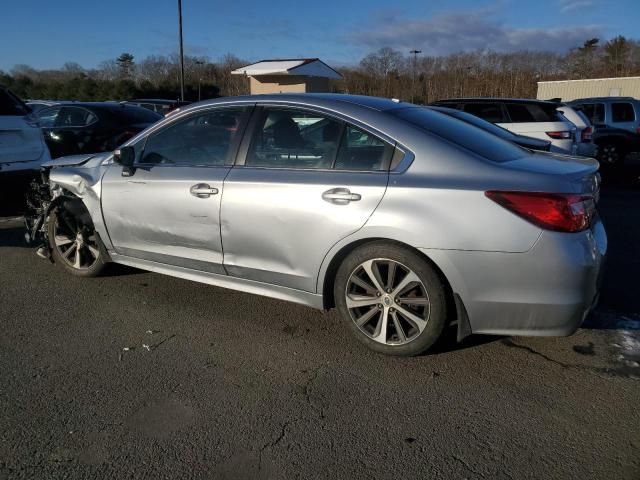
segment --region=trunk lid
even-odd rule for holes
[[[508,162],[509,167],[515,169],[539,174],[550,175],[558,175],[563,177],[568,180],[572,188],[573,193],[589,194],[594,195],[596,201],[598,200],[600,185],[599,162],[592,158],[537,152],[530,155]],[[567,192],[557,192],[560,193],[569,193]]]

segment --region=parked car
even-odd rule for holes
[[[33,116],[28,106],[7,88],[0,86],[0,172],[21,171],[38,169],[42,163],[50,159],[37,118]]]
[[[28,106],[19,98],[9,90],[0,85],[0,216],[11,216],[24,214],[24,196],[29,184],[36,176],[42,164],[50,160],[50,155],[37,121]]]
[[[592,157],[596,157],[596,146],[593,140],[594,127],[580,108],[575,108],[563,103],[559,103],[557,109],[562,116],[576,127],[575,136],[575,154],[581,156]]]
[[[629,97],[595,97],[576,100],[569,102],[570,106],[581,109],[595,127],[596,131],[603,130],[598,136],[598,149],[597,158],[605,164],[614,164],[621,163],[629,152],[640,152],[640,101]],[[626,130],[628,135],[623,134],[619,130]],[[604,134],[609,131],[610,137]]]
[[[163,117],[153,112],[137,106],[111,102],[65,102],[38,111],[38,117],[45,136],[52,158],[68,155],[111,151],[139,132],[156,122]]]
[[[335,306],[353,334],[368,347],[385,354],[412,355],[425,351],[439,338],[445,326],[456,322],[460,339],[471,333],[509,335],[568,335],[575,331],[597,300],[601,267],[607,246],[606,234],[596,211],[599,188],[598,161],[530,151],[438,111],[388,99],[334,94],[280,94],[229,98],[201,102],[167,118],[133,138],[114,153],[70,157],[51,162],[47,187],[53,193],[27,218],[28,238],[45,241],[41,250],[71,274],[87,277],[99,274],[108,261],[325,309]]]
[[[514,133],[551,141],[551,151],[566,154],[576,154],[575,132],[576,127],[557,112],[555,103],[535,100],[521,99],[481,98],[463,98],[437,101],[433,105],[459,109],[509,130]]]
[[[605,125],[597,128],[593,136],[594,142],[597,148],[596,157],[603,165],[614,166],[620,164],[629,152],[640,152],[640,136],[629,131],[629,130],[611,127]]]
[[[515,134],[506,129],[492,123],[486,121],[476,116],[462,111],[450,108],[433,106],[435,107],[427,107],[465,122],[480,128],[505,140],[512,142],[525,148],[542,151],[550,151],[551,142],[547,140],[543,140],[522,135]]]
[[[163,116],[164,116],[176,109],[190,104],[192,102],[175,100],[157,99],[135,99],[127,102],[128,104],[135,105],[151,110]]]

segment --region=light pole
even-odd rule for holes
[[[202,67],[200,67],[206,63],[203,61],[196,61],[195,64],[199,66],[198,69],[198,101],[202,100],[201,99],[201,91],[202,71]]]
[[[183,40],[182,17],[182,0],[178,0],[178,6],[179,28],[179,39],[180,61],[180,81],[181,101],[184,101],[184,63]]]
[[[411,102],[413,102],[415,97],[415,79],[417,60],[417,55],[421,53],[423,53],[419,50],[415,49],[410,51],[410,54],[413,54],[412,78],[411,95]]]

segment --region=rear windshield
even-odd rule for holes
[[[28,107],[17,97],[8,90],[0,89],[0,116],[22,116],[27,115],[30,111]]]
[[[164,117],[153,111],[142,107],[128,105],[123,105],[110,109],[110,113],[119,121],[130,125],[137,124],[147,124],[154,123]]]
[[[465,122],[440,113],[419,107],[412,107],[392,110],[388,112],[424,130],[456,144],[488,160],[500,163],[520,158],[530,152],[512,143]]]

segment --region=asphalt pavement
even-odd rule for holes
[[[387,357],[370,352],[353,339],[335,312],[323,313],[297,305],[117,266],[98,279],[73,278],[23,244],[20,220],[0,219],[0,478],[165,479],[191,478],[198,479],[465,479],[640,479],[640,187],[605,188],[600,207],[609,236],[610,252],[601,303],[596,312],[574,336],[563,338],[512,338],[473,336],[457,345],[450,331],[431,354],[409,359]]]

